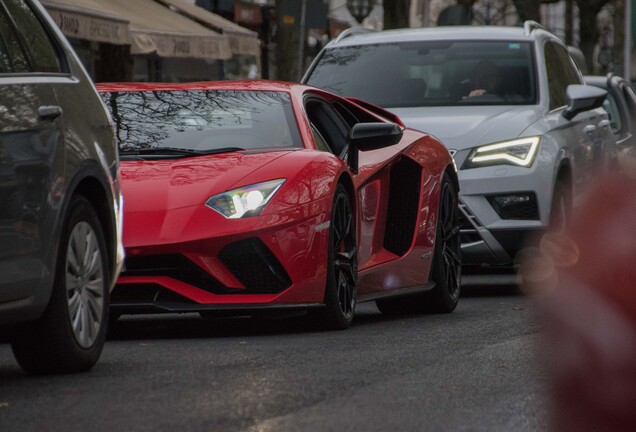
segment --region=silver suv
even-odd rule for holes
[[[582,76],[561,40],[533,22],[527,22],[524,27],[444,27],[373,32],[353,30],[330,42],[319,54],[303,78],[303,82],[346,96],[362,99],[389,109],[400,117],[407,126],[425,131],[442,140],[454,156],[460,180],[462,220],[462,250],[466,273],[470,273],[470,267],[512,267],[527,235],[564,223],[576,197],[595,174],[615,161],[615,143],[606,113],[601,107],[606,94],[603,90],[583,85]]]
[[[29,0],[0,0],[0,326],[22,368],[32,373],[87,371],[98,360],[104,343],[108,318],[109,294],[119,273],[123,257],[121,238],[122,199],[120,194],[119,163],[112,122],[92,83],[64,37],[39,3]]]

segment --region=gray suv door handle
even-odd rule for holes
[[[594,125],[587,125],[583,130],[584,132],[589,134],[593,133],[596,129],[597,127]]]
[[[52,121],[61,115],[62,111],[61,107],[53,105],[43,105],[38,108],[37,112],[40,120],[48,120]]]
[[[610,120],[606,119],[605,119],[600,122],[599,121],[598,127],[602,128],[610,126],[611,124]]]

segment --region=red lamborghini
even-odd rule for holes
[[[350,326],[357,302],[374,300],[383,313],[451,312],[458,303],[461,271],[458,219],[458,184],[453,160],[444,146],[432,136],[405,127],[397,116],[372,105],[299,84],[262,81],[226,81],[182,84],[101,84],[97,87],[112,115],[120,150],[124,212],[125,267],[113,292],[111,308],[115,313],[183,312],[252,314],[264,310],[302,309],[313,315],[324,328],[338,329]]]

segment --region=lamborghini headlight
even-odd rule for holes
[[[238,218],[258,215],[280,187],[285,181],[285,179],[278,179],[246,186],[222,193],[211,197],[206,201],[206,205],[227,218]]]
[[[526,137],[477,147],[471,151],[463,166],[464,169],[503,164],[515,165],[525,167],[530,167],[534,161],[540,140],[540,137]]]

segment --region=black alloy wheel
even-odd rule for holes
[[[328,258],[327,281],[325,296],[325,307],[317,311],[322,328],[335,330],[348,328],[352,323],[356,304],[357,258],[356,225],[350,199],[343,185],[338,183],[336,190],[332,207],[332,215],[330,225]]]
[[[457,305],[460,296],[461,274],[461,251],[459,217],[458,196],[455,186],[445,173],[443,180],[441,194],[437,236],[435,244],[435,253],[432,272],[432,280],[437,284],[430,294],[430,312],[443,313],[452,312]]]

